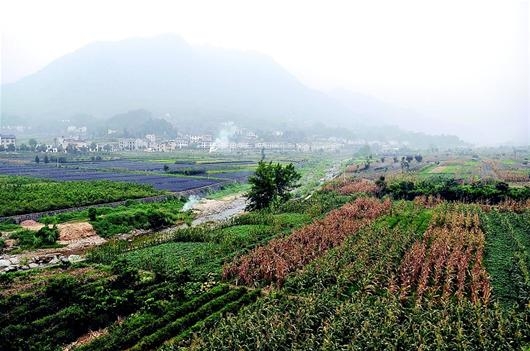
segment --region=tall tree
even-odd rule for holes
[[[246,194],[248,201],[247,210],[257,210],[269,207],[274,202],[283,202],[289,199],[291,190],[299,186],[296,182],[302,177],[295,169],[293,164],[289,164],[285,166],[278,164],[267,163],[260,161],[254,175],[248,178],[251,185],[250,191]]]

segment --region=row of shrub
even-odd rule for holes
[[[171,170],[166,173],[175,174],[179,174],[189,176],[199,175],[203,175],[207,174],[207,173],[206,169],[188,168],[182,168],[184,169]]]
[[[518,200],[525,200],[530,198],[530,187],[511,187],[507,183],[495,181],[488,182],[484,181],[480,181],[468,183],[451,178],[438,177],[415,182],[407,180],[403,180],[391,183],[386,189],[386,193],[391,195],[395,199],[413,200],[417,196],[421,195],[439,197],[444,200],[451,201],[474,202],[483,202],[491,204],[496,204],[507,199]]]

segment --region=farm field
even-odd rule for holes
[[[5,216],[80,206],[153,196],[163,194],[150,186],[138,184],[128,184],[121,182],[113,182],[104,180],[90,181],[79,180],[68,182],[62,182],[26,177],[0,175],[0,196],[3,200],[0,204],[0,216]]]
[[[205,187],[223,182],[223,180],[192,177],[182,177],[170,175],[143,172],[139,173],[105,171],[89,169],[67,168],[59,168],[51,166],[41,165],[43,166],[23,165],[0,164],[0,175],[13,176],[22,176],[35,177],[59,181],[77,181],[106,180],[116,182],[123,182],[149,185],[156,189],[176,192]]]
[[[68,159],[63,163],[35,163],[33,159],[24,156],[5,158],[0,158],[0,175],[36,177],[58,181],[78,181],[105,180],[149,185],[158,190],[164,191],[177,192],[206,188],[213,186],[222,187],[232,183],[244,183],[255,169],[257,162],[256,155],[249,155],[249,160],[236,160],[232,156],[185,153],[176,157],[165,154],[145,156],[146,154],[118,156],[123,158],[94,160],[87,157],[80,159],[76,158]],[[301,169],[307,168],[305,155],[296,155],[294,162],[299,163]],[[283,155],[285,162],[291,161],[289,156]],[[310,165],[317,164],[322,161],[309,161]],[[329,166],[329,161],[323,167]],[[316,180],[311,180],[313,186]]]
[[[189,221],[180,199],[152,204],[139,204],[62,214],[45,219],[51,223],[73,220],[91,221],[97,231],[97,221],[107,221],[108,241],[88,251],[83,262],[61,263],[46,269],[25,270],[0,274],[0,305],[4,312],[0,318],[0,349],[138,350],[363,350],[367,349],[478,350],[527,350],[530,346],[530,189],[525,182],[507,182],[493,173],[483,174],[484,161],[470,164],[467,156],[451,155],[456,168],[453,173],[430,172],[439,165],[419,165],[403,172],[381,168],[350,172],[346,169],[352,163],[306,160],[303,166],[315,168],[315,174],[303,180],[315,185],[289,200],[271,208],[248,212],[226,221],[193,227],[187,225],[122,239],[113,232],[111,217],[131,218],[131,228],[138,228],[149,213],[158,212],[171,217],[173,221]],[[511,161],[497,165],[525,174],[528,170]],[[329,175],[345,168],[347,173],[327,177],[326,166],[332,166]],[[241,184],[226,192],[241,190]]]

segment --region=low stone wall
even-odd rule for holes
[[[191,195],[202,195],[210,191],[214,191],[219,189],[223,186],[227,184],[227,182],[222,182],[202,187],[179,192],[172,193],[167,195],[162,195],[142,198],[123,200],[114,202],[97,204],[61,209],[39,212],[10,216],[0,217],[0,221],[13,221],[18,224],[26,220],[33,220],[38,221],[41,217],[54,215],[66,212],[81,211],[93,207],[116,207],[122,205],[130,201],[146,203],[159,202],[172,198],[187,197]]]

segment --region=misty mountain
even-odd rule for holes
[[[70,125],[87,126],[91,135],[105,135],[108,129],[116,130],[115,136],[137,136],[147,133],[170,136],[177,130],[215,130],[221,122],[232,121],[240,126],[267,130],[278,128],[311,132],[317,124],[329,129],[343,132],[334,135],[354,135],[359,138],[376,137],[380,140],[396,140],[409,141],[420,136],[394,127],[387,129],[373,126],[396,124],[414,130],[415,125],[405,123],[417,117],[409,111],[401,110],[371,97],[345,91],[334,91],[329,95],[308,88],[268,56],[252,52],[192,46],[173,34],[150,38],[138,38],[112,42],[96,42],[79,49],[54,61],[41,70],[14,83],[3,85],[1,97],[2,117],[4,124],[31,124],[33,128],[51,134]],[[323,132],[324,128],[319,126],[318,131]]]
[[[209,123],[231,120],[244,124],[290,124],[297,125],[322,120],[355,126],[358,116],[323,93],[309,89],[269,57],[256,53],[205,47],[192,47],[177,36],[165,35],[146,39],[131,39],[115,42],[99,42],[91,44],[56,60],[40,71],[16,82],[2,86],[2,112],[4,116],[17,116],[36,121],[53,121],[80,114],[89,115],[95,118],[106,118],[127,111],[143,109],[150,111],[156,116],[163,116],[175,123]]]

